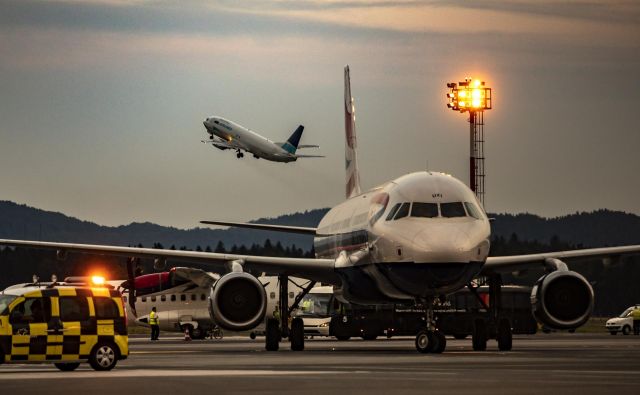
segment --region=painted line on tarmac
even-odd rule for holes
[[[233,377],[256,376],[276,376],[299,375],[324,375],[347,374],[366,374],[371,372],[365,371],[289,371],[267,370],[179,370],[135,369],[123,369],[106,372],[85,371],[67,372],[61,372],[57,371],[45,372],[35,370],[6,373],[0,373],[0,380],[29,380],[50,379],[115,378],[165,377]]]

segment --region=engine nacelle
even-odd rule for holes
[[[224,329],[235,331],[249,330],[262,323],[266,312],[267,300],[266,293],[262,284],[253,276],[247,273],[241,272],[232,272],[221,277],[211,288],[209,303],[209,312],[211,317],[215,323]]]
[[[535,317],[539,322],[553,329],[574,329],[584,324],[590,318],[594,305],[594,295],[592,287],[584,277],[578,273],[567,270],[559,270],[543,276],[538,280],[532,290],[531,296],[532,310]]]

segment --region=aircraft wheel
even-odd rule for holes
[[[499,321],[498,328],[497,339],[498,343],[498,347],[500,351],[510,351],[512,348],[512,332],[509,320],[507,319],[503,319]]]
[[[195,328],[191,326],[189,326],[189,335],[192,339],[199,340],[205,339],[206,335],[206,334],[205,330],[204,332],[201,327]]]
[[[304,324],[302,318],[297,317],[292,320],[291,325],[291,329],[289,337],[291,344],[291,351],[300,351],[304,350]]]
[[[280,338],[281,336],[279,327],[278,320],[271,318],[267,320],[265,338],[265,347],[267,351],[278,351]]]
[[[419,332],[416,336],[415,343],[416,349],[421,353],[429,353],[433,350],[434,346],[434,338],[433,333],[429,331],[424,330]]]
[[[487,330],[485,321],[482,319],[477,319],[474,323],[472,338],[473,351],[486,351],[487,335]]]
[[[54,363],[55,367],[62,371],[73,371],[79,367],[80,363]]]
[[[350,336],[346,336],[347,335],[343,336],[336,336],[337,340],[342,341],[348,341],[350,338]]]
[[[432,352],[438,354],[442,353],[446,348],[446,339],[443,333],[439,331],[434,331],[433,334],[434,342],[434,346]]]

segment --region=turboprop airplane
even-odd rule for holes
[[[472,338],[474,350],[486,350],[487,338],[496,338],[500,350],[510,350],[512,346],[511,323],[500,313],[501,274],[538,267],[547,271],[534,285],[531,296],[534,314],[537,320],[552,329],[573,329],[585,323],[592,313],[594,301],[593,289],[584,277],[568,268],[566,262],[597,259],[615,260],[630,255],[640,254],[640,245],[576,250],[513,256],[489,257],[490,224],[487,216],[475,195],[463,182],[445,173],[423,171],[406,174],[361,193],[356,154],[355,118],[348,65],[345,70],[346,178],[346,200],[329,210],[316,228],[210,221],[204,223],[309,234],[314,236],[315,258],[292,258],[65,243],[17,240],[0,240],[0,245],[56,250],[59,257],[71,252],[114,255],[132,258],[150,258],[162,263],[174,259],[204,264],[221,277],[211,284],[209,309],[212,319],[225,330],[244,330],[258,326],[264,320],[267,295],[258,275],[277,275],[279,279],[281,321],[267,318],[265,344],[267,351],[278,351],[280,338],[288,337],[292,351],[304,350],[304,324],[300,317],[288,321],[290,312],[318,281],[333,286],[335,294],[345,302],[370,305],[399,303],[420,304],[425,313],[424,327],[416,336],[415,347],[421,353],[442,353],[446,346],[446,339],[438,329],[433,310],[434,300],[466,286],[473,293],[483,278],[490,288],[490,307],[481,302],[491,314],[475,320]],[[291,275],[312,280],[300,293],[292,305],[288,307],[288,279]]]
[[[296,154],[297,149],[306,148],[319,148],[319,145],[300,145],[299,143],[305,126],[300,125],[293,133],[285,143],[276,143],[249,129],[221,117],[213,116],[205,119],[203,123],[210,136],[210,141],[203,140],[202,143],[210,143],[215,147],[222,150],[231,149],[236,151],[238,159],[244,156],[243,150],[249,152],[255,157],[277,162],[289,162],[296,161],[298,158],[323,157],[318,155],[304,155]]]
[[[209,301],[211,286],[221,277],[217,274],[207,272],[199,269],[184,267],[175,267],[167,271],[137,276],[133,280],[117,281],[108,281],[111,285],[121,290],[126,303],[134,295],[133,303],[126,305],[130,325],[149,326],[149,316],[152,307],[156,307],[158,312],[160,330],[167,332],[178,332],[183,333],[187,331],[192,339],[204,339],[217,325],[209,311]],[[257,278],[263,286],[267,295],[265,308],[267,317],[272,317],[279,298],[279,290],[278,277],[268,276],[261,276]],[[306,280],[290,278],[289,282],[297,288],[287,294],[288,304],[293,304]],[[265,325],[264,321],[256,327],[251,328],[251,332],[239,331],[254,338],[256,334],[264,334]],[[240,334],[237,330],[234,334]]]

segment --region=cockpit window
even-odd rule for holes
[[[466,213],[462,202],[453,202],[449,203],[440,203],[441,213],[442,217],[448,218],[457,217],[465,217]]]
[[[469,202],[464,202],[467,211],[470,216],[477,219],[481,219],[481,215],[478,209],[473,203]]]
[[[433,218],[438,217],[438,203],[424,203],[414,202],[412,206],[411,213],[411,217],[420,217]]]
[[[387,221],[394,219],[393,218],[401,204],[402,203],[398,203],[394,205],[389,212],[389,213],[386,218]]]
[[[219,121],[218,120],[214,120],[215,125],[216,124],[219,124]]]
[[[398,210],[394,218],[394,220],[397,220],[404,217],[408,216],[410,207],[410,203],[404,202],[406,203],[402,203],[402,204]]]

